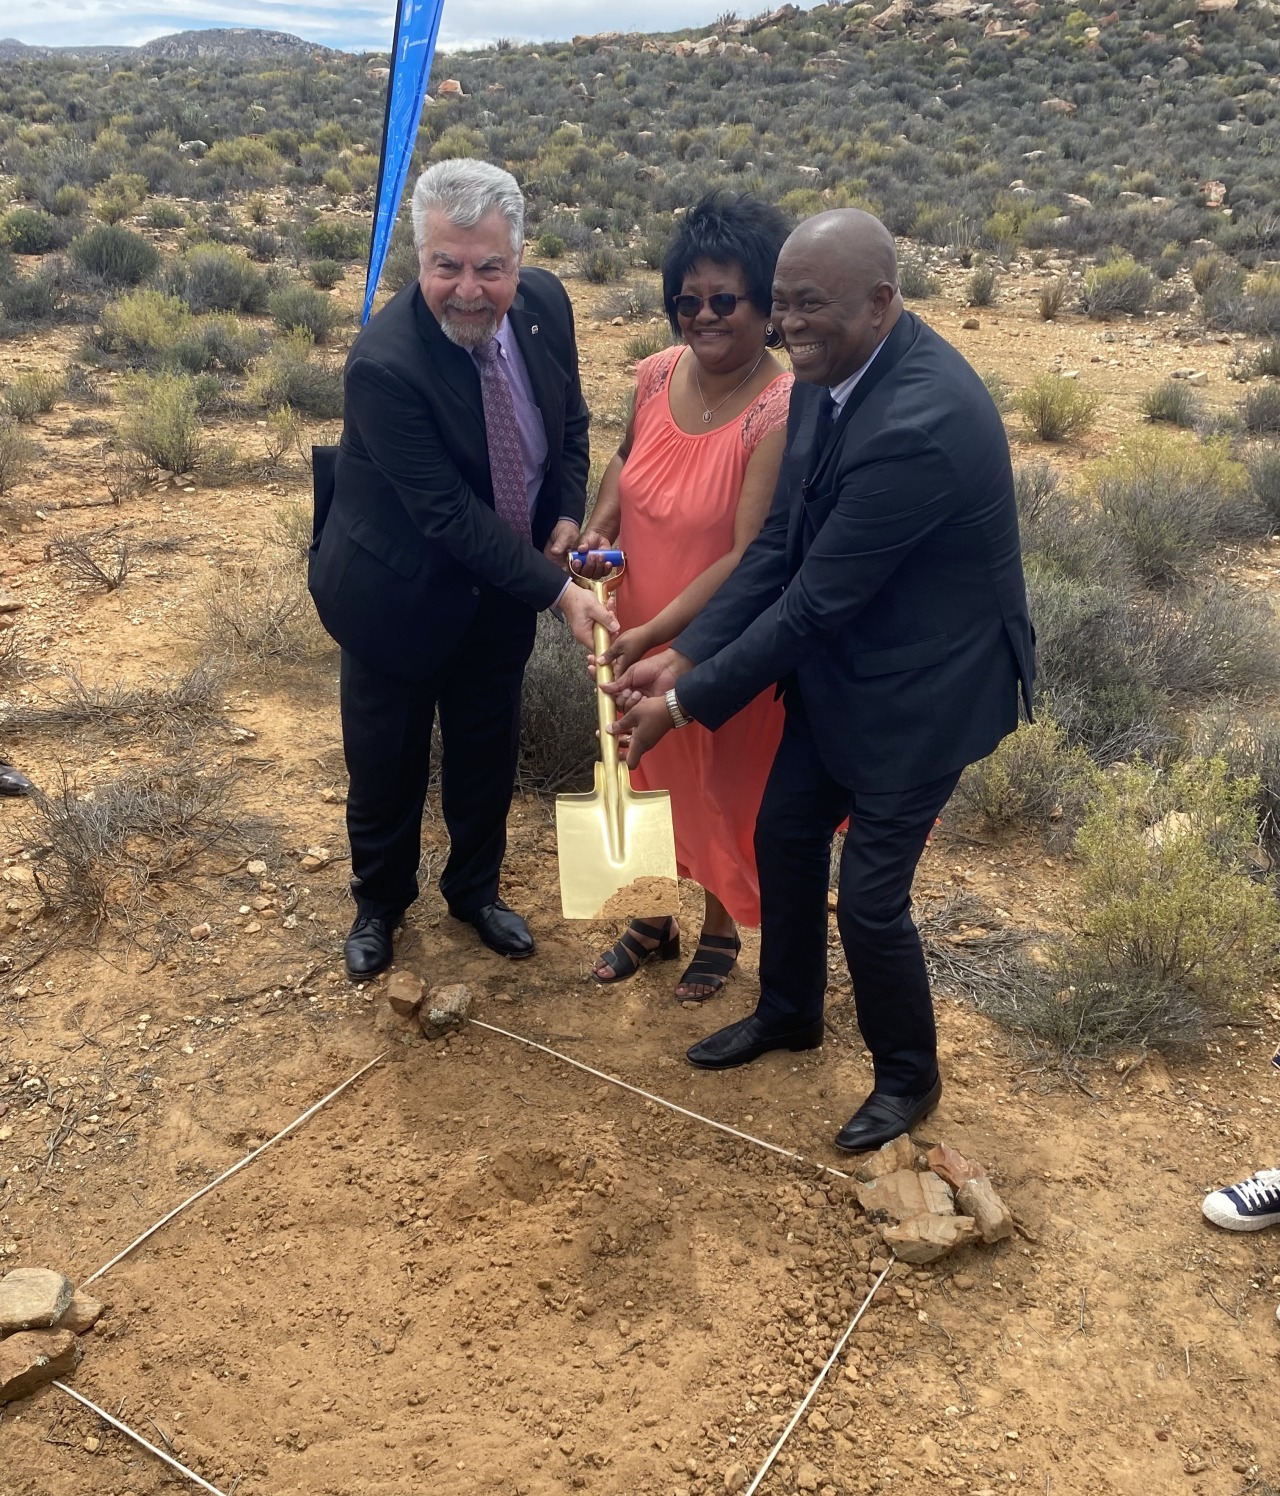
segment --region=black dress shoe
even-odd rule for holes
[[[936,1108],[942,1093],[941,1081],[939,1077],[926,1092],[910,1095],[892,1095],[873,1090],[861,1107],[835,1137],[835,1145],[845,1151],[858,1152],[877,1149],[903,1133],[909,1133],[913,1127]]]
[[[473,926],[484,945],[502,955],[515,960],[534,955],[535,943],[525,920],[499,899],[469,915],[453,914],[455,918]]]
[[[356,919],[344,944],[344,957],[347,973],[353,982],[367,981],[390,965],[393,958],[393,930],[395,922],[387,918],[361,914]]]
[[[0,762],[0,795],[13,796],[29,795],[34,789],[33,783],[29,778],[6,763]]]
[[[785,1049],[795,1052],[817,1048],[823,1042],[823,1020],[819,1018],[798,1028],[780,1029],[769,1026],[753,1015],[718,1030],[687,1050],[687,1060],[698,1068],[718,1070],[748,1064],[771,1050]]]

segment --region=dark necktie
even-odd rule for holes
[[[493,337],[472,350],[479,369],[495,510],[499,517],[526,540],[531,540],[531,525],[525,476],[514,404],[497,339]]]

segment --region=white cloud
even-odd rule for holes
[[[131,45],[180,30],[214,27],[256,27],[286,31],[323,44],[355,50],[387,47],[393,27],[395,0],[266,0],[253,4],[237,0],[177,0],[171,9],[124,0],[7,0],[0,32],[30,44],[64,46],[72,39],[81,44]],[[607,30],[663,30],[708,23],[723,7],[710,0],[695,10],[674,0],[655,0],[651,5],[628,0],[616,8],[593,0],[475,0],[445,0],[439,43],[442,51],[484,45],[501,36],[522,40],[542,41]]]

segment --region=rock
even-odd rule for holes
[[[74,1285],[65,1275],[43,1268],[18,1268],[8,1273],[0,1282],[0,1336],[16,1331],[53,1326],[66,1311],[73,1297]]]
[[[325,866],[325,860],[317,857],[311,854],[306,854],[300,859],[299,864],[300,870],[307,872],[313,872],[318,870]]]
[[[950,1215],[955,1213],[955,1202],[951,1186],[930,1170],[917,1175],[929,1212],[936,1215]]]
[[[469,1014],[472,999],[469,987],[461,983],[446,986],[435,989],[419,1010],[418,1018],[423,1032],[428,1038],[437,1038],[460,1027]]]
[[[455,79],[444,79],[437,88],[437,98],[441,99],[448,98],[460,98],[467,97],[459,81]]]
[[[268,871],[267,864],[259,859],[249,861],[246,865],[246,872],[251,875],[257,877],[262,877],[266,875]]]
[[[724,1490],[731,1496],[745,1488],[748,1480],[748,1473],[743,1463],[736,1463],[726,1468],[723,1474],[723,1480]]]
[[[101,1303],[82,1290],[76,1290],[67,1308],[57,1322],[56,1328],[68,1330],[77,1335],[82,1335],[92,1328],[101,1316],[103,1307]]]
[[[969,1180],[985,1176],[985,1170],[981,1165],[973,1164],[948,1144],[940,1143],[925,1151],[924,1158],[930,1169],[954,1189],[958,1189]]]
[[[22,609],[24,604],[7,591],[0,591],[0,614],[7,614],[16,612]]]
[[[1200,388],[1205,387],[1209,381],[1209,377],[1206,371],[1198,371],[1188,375],[1186,382],[1189,386]]]
[[[853,1415],[853,1409],[848,1403],[836,1402],[828,1409],[827,1420],[831,1429],[837,1431],[844,1429],[851,1422]]]
[[[209,938],[212,932],[211,925],[207,922],[203,922],[190,928],[189,933],[191,939],[198,942],[203,941]]]
[[[956,1203],[963,1214],[973,1218],[979,1235],[986,1244],[1009,1237],[1014,1229],[1012,1214],[998,1194],[989,1178],[980,1177],[968,1181],[959,1188],[956,1195]]]
[[[867,1183],[900,1170],[911,1170],[914,1165],[914,1150],[909,1134],[903,1133],[863,1159],[854,1171],[855,1180]]]
[[[1074,102],[1055,97],[1044,100],[1040,106],[1042,112],[1067,116],[1076,115],[1078,106]]]
[[[388,978],[386,989],[389,1006],[400,1017],[411,1017],[418,1012],[426,992],[425,982],[416,974],[408,971],[394,971]]]
[[[930,1212],[918,1175],[912,1169],[894,1171],[868,1183],[855,1183],[854,1189],[860,1205],[872,1220],[900,1222]]]
[[[51,1380],[69,1374],[79,1362],[82,1347],[76,1335],[70,1331],[61,1329],[36,1329],[16,1333],[0,1342],[0,1405],[27,1395]]]
[[[817,1492],[822,1479],[819,1469],[809,1462],[803,1460],[799,1466],[795,1478],[795,1485],[797,1490],[803,1492]]]
[[[1227,192],[1227,186],[1222,181],[1213,180],[1204,183],[1200,189],[1203,195],[1205,208],[1217,209],[1222,208],[1226,200]]]
[[[971,316],[966,318],[961,322],[962,329],[969,330],[978,330],[980,327],[980,320],[976,317]]]
[[[902,1221],[898,1224],[882,1226],[880,1234],[887,1245],[892,1247],[899,1259],[912,1264],[924,1264],[935,1260],[950,1250],[970,1240],[975,1233],[975,1221],[967,1216],[922,1214]]]

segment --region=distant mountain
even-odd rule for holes
[[[332,50],[288,33],[252,28],[190,30],[157,38],[137,47],[103,45],[53,47],[28,45],[14,38],[0,39],[0,61],[68,56],[90,56],[106,58],[159,58],[178,61],[216,58],[296,60],[318,51]]]

